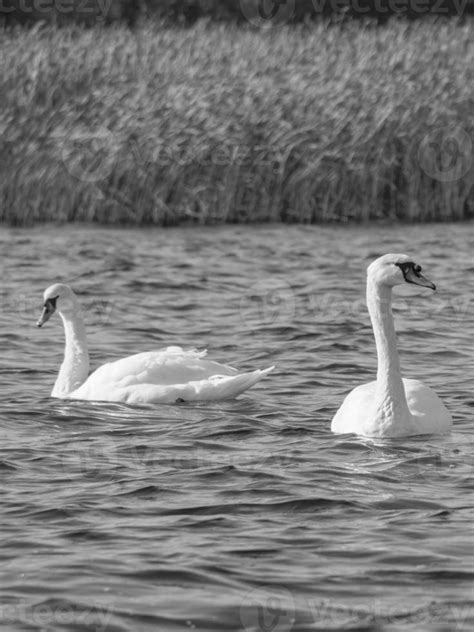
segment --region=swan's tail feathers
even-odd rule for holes
[[[196,384],[196,391],[197,399],[208,400],[223,400],[236,398],[239,395],[253,386],[276,368],[273,366],[266,369],[259,369],[252,372],[240,374],[233,376],[221,376],[217,375]]]

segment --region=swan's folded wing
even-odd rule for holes
[[[219,401],[234,398],[253,386],[272,371],[274,366],[267,369],[234,375],[216,375],[205,379],[179,384],[164,385],[142,384],[134,384],[127,386],[115,387],[109,390],[101,399],[126,403],[132,405],[203,401]]]
[[[118,388],[142,384],[166,386],[203,380],[216,375],[234,376],[239,372],[232,367],[205,359],[206,351],[189,350],[185,351],[179,347],[170,347],[154,352],[145,352],[134,355],[103,365],[92,374],[82,387],[98,387],[107,385],[107,389],[112,385]]]
[[[338,434],[348,434],[352,433],[364,435],[370,434],[370,412],[371,404],[375,401],[376,391],[376,380],[365,384],[359,385],[347,394],[342,404],[336,413],[331,424],[331,432]]]

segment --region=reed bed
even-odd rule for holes
[[[321,23],[280,28],[267,31],[201,21],[189,29],[149,23],[130,30],[124,27],[82,29],[38,26],[29,30],[7,30],[1,33],[0,54],[2,105],[0,113],[0,221],[20,225],[49,221],[87,221],[116,224],[165,225],[182,223],[359,221],[382,218],[416,221],[450,221],[474,216],[472,146],[474,123],[472,23],[422,20],[410,24],[396,20],[381,28],[358,22],[338,26]]]

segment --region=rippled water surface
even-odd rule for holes
[[[474,238],[472,225],[387,228],[249,227],[154,230],[59,228],[1,231],[2,275],[0,322],[2,394],[0,460],[1,488],[0,619],[4,630],[120,631],[236,630],[262,632],[317,630],[451,631],[474,629],[473,588],[473,432]],[[210,357],[246,369],[277,365],[276,371],[237,401],[136,408],[116,404],[58,401],[49,397],[63,354],[63,330],[58,316],[37,330],[43,289],[57,280],[73,285],[85,307],[93,366],[132,353],[174,344],[208,349]],[[396,289],[395,314],[404,375],[420,378],[435,388],[452,412],[456,423],[452,435],[377,442],[330,434],[330,420],[348,390],[374,377],[376,366],[374,343],[364,300],[365,268],[374,257],[389,251],[411,253],[438,286],[438,293],[407,285]]]

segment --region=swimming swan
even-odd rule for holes
[[[144,352],[105,364],[89,375],[89,359],[85,328],[80,306],[76,296],[69,286],[55,283],[44,292],[44,308],[36,326],[40,327],[57,311],[62,319],[65,332],[65,348],[64,359],[51,395],[55,398],[121,402],[129,404],[172,403],[178,401],[210,401],[232,399],[251,387],[272,371],[274,367],[241,374],[235,368],[205,359],[206,351],[184,350],[179,347],[170,347],[158,351]]]
[[[401,378],[396,342],[396,336],[391,308],[392,287],[407,282],[436,290],[435,285],[421,274],[422,268],[406,255],[400,254],[387,254],[377,259],[368,267],[367,282],[367,304],[374,332],[378,361],[377,380],[357,387],[348,394],[332,421],[331,430],[335,433],[351,433],[371,437],[398,437],[414,435],[442,433],[449,431],[452,425],[451,415],[433,390],[419,381]]]

